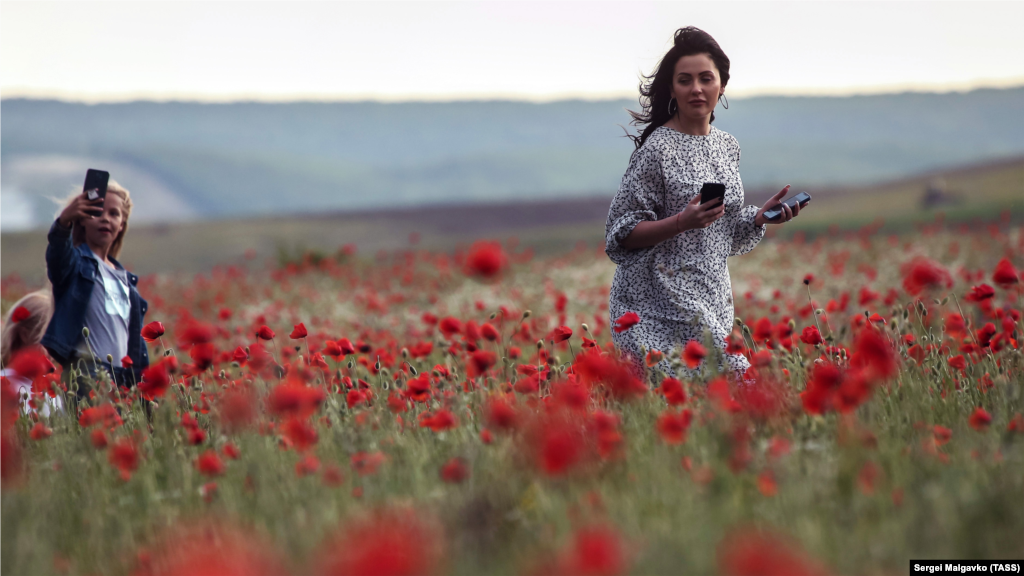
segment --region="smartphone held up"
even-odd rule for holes
[[[95,169],[88,169],[83,188],[83,192],[90,202],[101,201],[105,198],[109,180],[109,172]],[[94,216],[98,216],[102,214],[102,209],[98,210],[91,210],[90,213]]]

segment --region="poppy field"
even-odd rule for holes
[[[715,372],[718,352],[706,342],[689,342],[679,350],[647,351],[646,366],[672,365],[676,375],[650,368],[641,377],[614,353],[610,333],[644,322],[643,317],[608,318],[608,291],[615,268],[598,246],[539,257],[513,242],[480,241],[451,253],[405,249],[364,255],[350,246],[289,261],[217,268],[203,275],[146,275],[138,288],[150,304],[144,331],[153,363],[130,390],[58,372],[39,353],[23,352],[8,367],[33,381],[30,415],[4,385],[3,423],[2,564],[3,574],[318,574],[903,574],[910,558],[1024,558],[1024,325],[1024,228],[1007,224],[945,226],[940,221],[899,236],[881,233],[875,225],[851,232],[767,239],[749,255],[730,259],[737,322],[727,352],[746,354],[753,366],[741,384]],[[10,277],[3,282],[3,310],[35,287]],[[66,409],[39,415],[58,396]]]

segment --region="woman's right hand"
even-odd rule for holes
[[[67,228],[83,219],[94,217],[98,211],[102,213],[104,202],[103,197],[90,202],[84,193],[73,199],[61,213],[58,220],[63,227]]]
[[[705,205],[700,203],[701,195],[697,194],[687,205],[684,210],[676,215],[676,226],[677,234],[688,230],[707,227],[724,215],[724,202],[720,199]]]

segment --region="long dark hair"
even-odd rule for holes
[[[644,76],[640,84],[640,103],[642,108],[641,112],[629,111],[633,119],[630,124],[639,127],[646,125],[639,136],[629,135],[638,150],[654,130],[663,125],[672,117],[669,111],[674,70],[680,57],[707,53],[719,71],[722,87],[726,86],[730,77],[730,60],[711,35],[696,27],[688,26],[677,30],[674,35],[674,45],[662,59],[653,73],[649,76]],[[711,123],[716,118],[712,112]]]

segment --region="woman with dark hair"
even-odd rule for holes
[[[707,32],[688,26],[675,32],[674,44],[651,75],[640,86],[642,112],[632,112],[634,126],[646,126],[639,136],[632,136],[636,147],[611,207],[606,226],[606,253],[618,265],[610,294],[610,316],[614,320],[631,311],[640,317],[639,323],[612,336],[620,351],[631,356],[638,371],[643,372],[645,351],[659,350],[667,356],[656,367],[666,374],[674,374],[668,354],[691,341],[703,342],[707,330],[725,363],[718,368],[740,379],[750,364],[743,355],[726,353],[726,342],[734,323],[734,310],[727,258],[747,253],[759,243],[769,223],[789,222],[800,211],[782,204],[783,216],[769,222],[763,212],[779,205],[789,186],[771,198],[764,207],[744,206],[744,193],[739,173],[740,147],[734,137],[712,126],[716,104],[723,98],[729,75],[730,61],[718,44]],[[700,204],[700,191],[704,183],[725,184],[724,200]]]

